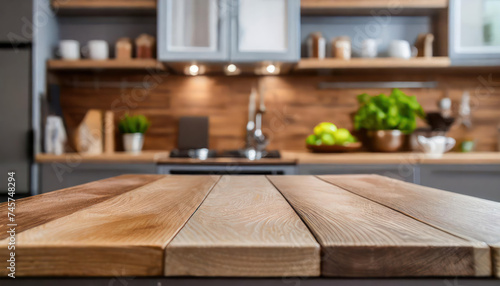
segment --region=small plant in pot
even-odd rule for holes
[[[119,125],[119,129],[123,136],[123,143],[125,151],[135,153],[141,152],[143,147],[144,137],[144,133],[147,131],[151,124],[149,120],[143,115],[130,116],[127,114],[120,120]]]
[[[385,152],[393,152],[400,151],[405,145],[407,139],[407,135],[412,133],[417,128],[417,118],[425,118],[425,113],[422,107],[418,102],[415,96],[409,96],[398,89],[393,89],[389,96],[382,94],[375,96],[371,96],[365,93],[358,96],[359,108],[354,117],[354,126],[356,130],[362,130],[366,132],[368,142],[374,151]]]

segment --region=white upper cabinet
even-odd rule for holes
[[[299,60],[300,54],[300,42],[299,38],[300,28],[300,1],[292,0],[232,0],[235,2],[231,24],[231,35],[233,38],[231,42],[231,59],[235,62],[241,62],[259,60],[294,62]]]
[[[229,58],[228,40],[229,22],[228,0],[159,0],[158,5],[158,56],[160,60],[175,61],[206,60],[207,61],[227,61]]]
[[[450,56],[454,64],[475,65],[496,64],[500,64],[500,0],[450,0]]]
[[[158,54],[160,60],[177,62],[188,61],[225,62],[248,62],[271,61],[291,62],[298,61],[300,56],[300,0],[158,0]]]

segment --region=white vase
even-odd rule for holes
[[[127,134],[123,134],[123,140],[124,148],[126,152],[135,153],[140,153],[143,147],[144,137],[142,133],[129,133]]]

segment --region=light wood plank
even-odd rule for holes
[[[166,246],[199,206],[219,177],[215,176],[166,176],[159,180],[92,206],[23,232],[17,235],[16,257],[18,262],[16,269],[16,276],[157,276],[163,274],[163,255]],[[0,257],[7,257],[7,239],[0,242]],[[0,269],[0,275],[6,275],[6,268]]]
[[[492,248],[493,256],[492,254],[493,262],[493,269],[494,275],[499,278],[500,278],[500,243],[498,243],[490,245]]]
[[[343,175],[341,176],[320,176],[320,178],[356,194],[384,205],[431,225],[457,235],[486,242],[490,245],[500,244],[500,203],[440,190],[403,182],[385,177],[374,175]],[[500,277],[498,266],[500,262],[498,255],[495,262],[497,266],[495,275]]]
[[[82,60],[49,60],[47,64],[47,68],[52,71],[63,70],[77,70],[100,69],[105,69],[140,70],[144,70],[144,72],[148,72],[148,70],[157,71],[164,71],[165,69],[163,64],[153,59],[142,59],[120,60],[113,59],[105,60],[91,60],[86,59]]]
[[[77,186],[47,193],[22,199],[16,201],[16,207],[15,212],[17,225],[16,230],[18,234],[24,231],[44,224],[62,217],[64,217],[83,209],[91,206],[155,181],[165,176],[159,175],[144,175],[140,176],[132,175],[123,175]],[[8,219],[6,215],[0,217],[0,239],[8,238],[7,229]],[[7,202],[0,205],[0,213],[7,214]]]
[[[323,255],[322,276],[359,277],[439,276],[491,276],[490,252],[486,244],[476,241],[469,241],[449,234],[424,224],[405,215],[351,193],[311,176],[269,176],[270,181],[277,187],[306,223],[321,244]]]
[[[375,58],[371,59],[361,58],[353,58],[349,60],[345,60],[333,58],[320,59],[304,58],[300,60],[294,70],[323,69],[372,69],[376,68],[379,69],[402,68],[440,68],[449,67],[451,64],[449,57],[433,57],[431,58],[416,58],[408,59],[386,58]]]
[[[324,180],[365,198],[372,200],[429,224],[460,236],[483,241],[489,244],[500,242],[500,203],[464,195],[417,185],[386,177],[375,175],[327,175],[318,177]]]
[[[165,272],[167,276],[244,276],[255,277],[278,276],[318,276],[320,265],[319,246],[305,225],[281,195],[264,176],[224,176],[216,186],[198,210],[169,245],[166,250]]]
[[[126,9],[143,9],[152,10],[156,9],[156,0],[69,0],[52,0],[52,7],[57,10],[62,9]]]
[[[396,2],[392,0],[301,0],[301,9],[307,9],[311,8],[322,9],[336,8],[334,9],[349,8],[393,8],[397,7],[406,8],[448,8],[448,0],[399,0]]]

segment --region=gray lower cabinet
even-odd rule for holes
[[[58,163],[52,163],[40,164],[40,192],[44,193],[73,186],[107,178],[125,174],[156,174],[157,172],[156,164],[92,164],[84,163],[80,164]]]
[[[340,174],[376,174],[394,178],[408,182],[419,183],[419,167],[414,165],[393,164],[389,165],[390,164],[356,165],[345,165],[323,164],[300,164],[298,167],[298,174],[303,175],[317,175]]]
[[[500,165],[421,165],[421,177],[420,182],[422,185],[454,192],[500,202]]]

